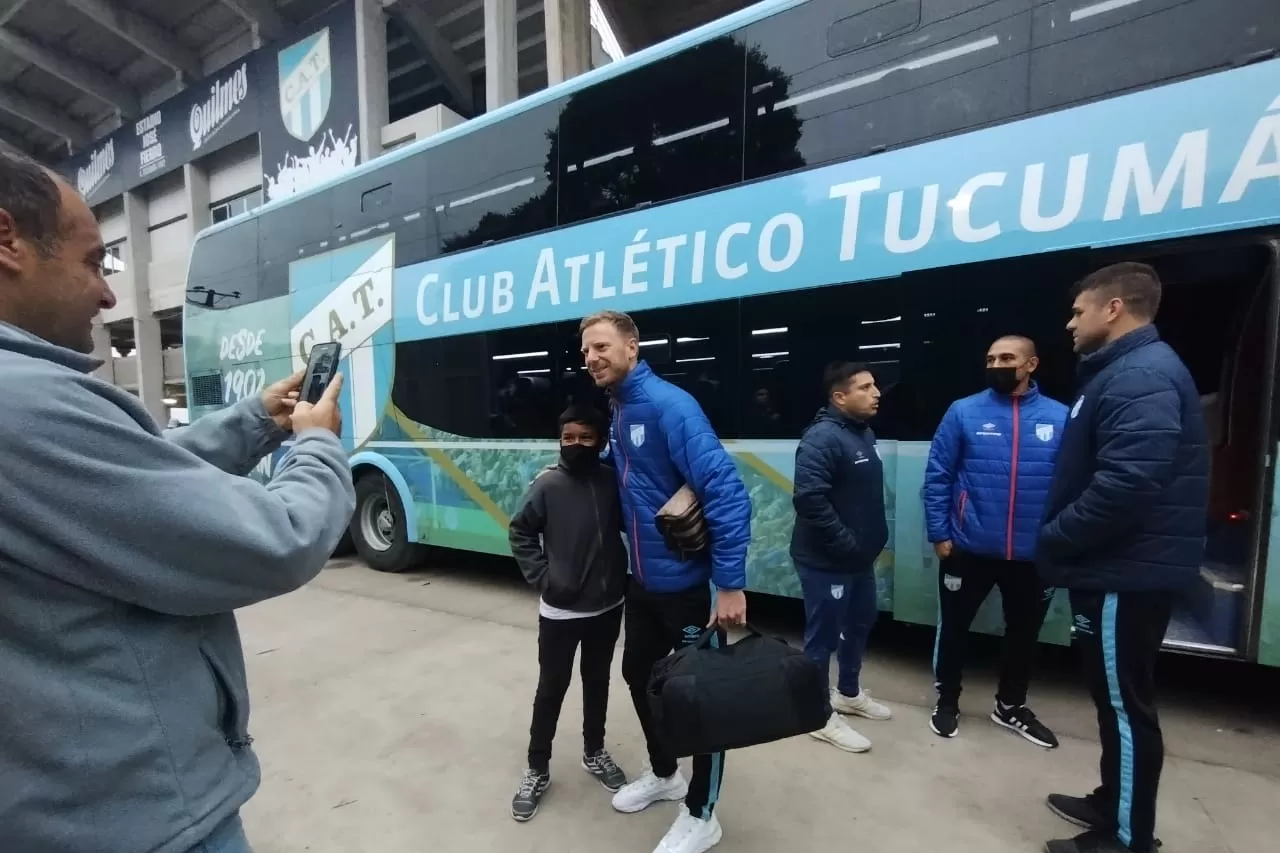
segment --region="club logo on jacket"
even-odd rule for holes
[[[943,582],[946,589],[951,592],[958,592],[962,586],[962,579],[961,577],[949,574],[944,574]]]
[[[839,584],[833,584],[830,588],[831,597],[835,600],[839,600],[842,599],[844,592],[844,586]]]
[[[634,447],[639,448],[645,443],[645,426],[642,424],[635,424],[630,427],[630,439]]]
[[[975,435],[982,436],[991,436],[998,437],[1003,434],[997,430],[997,425],[989,422],[982,424],[981,430],[977,431]]]
[[[1071,409],[1070,416],[1073,419],[1077,417],[1082,407],[1084,400],[1084,396],[1080,396]]]
[[[1054,435],[1054,428],[1053,424],[1043,424],[1037,423],[1035,431],[1036,437],[1043,442],[1048,442],[1052,440]]]

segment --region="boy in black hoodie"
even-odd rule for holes
[[[536,814],[540,798],[550,784],[549,762],[559,714],[570,683],[575,652],[580,644],[583,688],[583,768],[614,793],[626,783],[626,777],[603,746],[612,659],[620,630],[629,561],[621,537],[621,511],[614,472],[599,463],[608,425],[604,415],[590,406],[572,406],[560,416],[561,462],[536,476],[517,515],[509,523],[511,551],[527,580],[541,591],[539,629],[539,680],[533,708],[527,769],[512,803],[512,818],[525,822]]]

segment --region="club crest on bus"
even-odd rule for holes
[[[285,129],[294,137],[305,142],[311,139],[321,127],[329,110],[332,92],[332,70],[329,29],[326,28],[278,52],[280,110]]]

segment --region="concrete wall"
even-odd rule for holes
[[[261,161],[256,137],[252,137],[218,151],[201,161],[201,165],[208,174],[210,204],[214,205],[261,187],[262,181]]]
[[[185,281],[193,234],[187,215],[186,189],[182,171],[175,171],[145,186],[149,242],[148,285],[153,313],[182,307],[185,294]]]

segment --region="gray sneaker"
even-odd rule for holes
[[[544,773],[529,769],[524,772],[519,789],[512,802],[511,812],[513,819],[522,822],[527,821],[536,815],[541,797],[549,786],[551,781],[549,773]]]
[[[592,754],[583,754],[582,765],[584,770],[596,777],[605,788],[611,792],[618,792],[627,782],[625,774],[606,750],[602,749]]]

